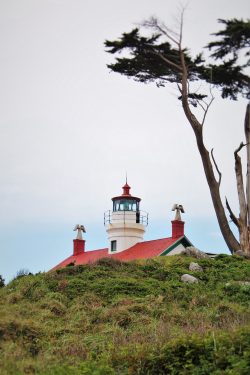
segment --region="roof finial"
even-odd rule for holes
[[[130,187],[127,182],[127,171],[126,174],[126,182],[124,186],[123,187],[123,194],[121,195],[126,196],[130,196]]]
[[[85,227],[83,225],[77,224],[76,223],[74,230],[75,231],[77,231],[77,234],[76,239],[81,240],[83,240],[82,233],[82,232],[86,233]]]
[[[172,210],[172,211],[176,211],[175,219],[174,220],[182,221],[181,220],[181,216],[180,212],[184,213],[185,212],[183,206],[178,204],[174,204]]]

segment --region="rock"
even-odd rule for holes
[[[246,286],[250,286],[250,281],[238,281],[238,284]]]
[[[198,259],[206,258],[210,258],[207,254],[192,246],[186,248],[180,253],[188,256],[194,257]]]
[[[184,274],[181,276],[181,280],[182,282],[191,283],[198,283],[198,279],[195,277],[188,274]]]
[[[250,259],[250,254],[247,253],[241,250],[237,250],[235,254],[239,256],[243,257],[247,259]]]
[[[189,266],[189,270],[192,271],[196,271],[203,272],[203,268],[197,263],[193,262],[191,262]]]

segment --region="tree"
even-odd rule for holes
[[[246,98],[250,97],[249,89],[250,79],[245,71],[250,64],[249,56],[250,36],[250,21],[239,20],[235,19],[218,21],[224,25],[224,29],[214,34],[219,39],[208,44],[206,48],[212,51],[210,58],[214,63],[206,63],[202,54],[192,58],[188,50],[182,46],[183,17],[182,11],[179,33],[175,33],[157,19],[153,18],[143,23],[140,29],[135,27],[131,32],[122,34],[121,38],[115,41],[106,41],[107,52],[116,55],[125,51],[125,57],[116,57],[115,62],[107,66],[113,71],[132,78],[141,83],[155,82],[158,87],[163,87],[167,84],[176,84],[180,94],[178,98],[182,103],[182,107],[186,117],[193,130],[203,165],[213,204],[221,232],[229,249],[233,253],[240,249],[246,252],[250,253],[250,156],[250,105],[247,106],[245,122],[245,130],[246,144],[242,143],[234,153],[237,184],[240,212],[239,217],[234,214],[227,200],[225,205],[229,211],[230,218],[237,227],[239,232],[239,242],[232,232],[220,194],[220,187],[222,175],[214,158],[213,151],[209,152],[204,144],[203,129],[207,113],[214,99],[211,88],[215,87],[219,89],[222,97],[234,100],[240,95]],[[245,146],[247,151],[247,172],[246,189],[244,185],[242,167],[239,151]],[[202,92],[198,89],[193,89],[196,83],[207,82],[210,92]],[[141,36],[140,31],[145,27],[153,31],[150,37]],[[194,111],[198,106],[202,111],[202,117],[200,121]],[[218,177],[214,176],[216,171]]]
[[[1,275],[0,276],[0,288],[4,287],[5,285],[5,281]]]

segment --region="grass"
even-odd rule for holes
[[[201,259],[197,262],[203,267],[204,272],[189,272],[188,266],[194,259],[183,256],[171,256],[127,263],[106,259],[84,266],[71,266],[51,273],[32,275],[21,275],[0,290],[0,366],[2,375],[35,374],[77,374],[101,375],[110,374],[237,374],[248,374],[250,367],[250,285],[243,282],[250,281],[250,261],[236,256],[219,256],[215,259]],[[185,284],[179,280],[183,273],[189,273],[199,278],[199,284]]]

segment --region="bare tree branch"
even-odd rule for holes
[[[187,78],[187,93],[189,96],[190,92],[190,82]]]
[[[179,46],[179,41],[172,36],[174,34],[176,34],[171,29],[167,28],[164,24],[160,25],[158,18],[152,17],[148,20],[143,22],[142,25],[147,28],[152,28],[158,31],[159,31],[169,39],[175,44],[178,46]]]
[[[182,90],[180,84],[177,84],[178,89],[181,94],[182,94]]]
[[[180,19],[180,31],[179,44],[181,47],[183,35],[183,21],[185,8],[182,8]]]
[[[214,96],[212,96],[210,101],[207,105],[206,103],[206,108],[205,112],[203,116],[202,122],[202,126],[204,125],[207,114],[210,107],[214,99]]]
[[[220,187],[221,182],[222,174],[219,169],[214,157],[213,150],[214,150],[212,147],[211,152],[212,159],[216,169],[219,176],[219,179],[218,183]]]
[[[248,145],[246,143],[245,145],[242,141],[239,146],[234,152],[235,159],[238,155],[238,152],[244,147]]]
[[[205,113],[206,109],[202,104],[201,101],[198,100],[197,102],[197,106],[198,104]],[[204,104],[204,101],[203,102]],[[205,104],[206,106],[206,103]]]
[[[239,228],[239,223],[237,218],[234,213],[233,213],[229,204],[227,198],[225,198],[226,200],[226,206],[229,212],[229,215],[233,223]]]

